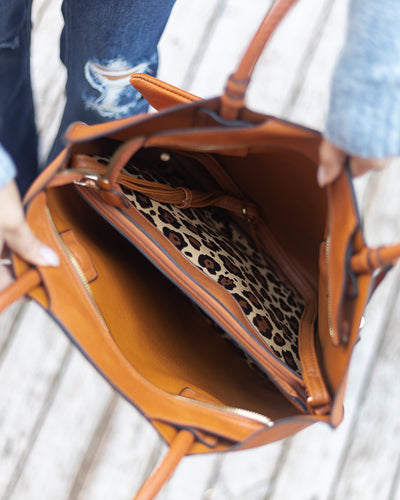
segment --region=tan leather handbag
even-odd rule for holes
[[[324,191],[315,183],[320,133],[246,109],[244,98],[254,65],[272,32],[294,1],[278,1],[267,15],[222,96],[205,101],[148,76],[134,75],[131,82],[160,112],[94,126],[74,123],[67,135],[69,145],[39,177],[26,196],[27,219],[39,238],[58,252],[62,264],[57,268],[33,268],[13,255],[16,280],[0,297],[0,310],[25,293],[42,305],[83,353],[116,390],[141,411],[171,447],[163,463],[137,494],[137,499],[152,499],[183,455],[256,447],[291,435],[320,420],[334,426],[340,424],[347,372],[365,306],[373,290],[400,255],[400,245],[370,250],[364,241],[348,171]]]

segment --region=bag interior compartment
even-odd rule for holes
[[[299,413],[268,379],[249,366],[241,352],[220,336],[213,325],[201,314],[194,313],[193,305],[174,285],[122,236],[89,207],[72,187],[52,188],[48,193],[49,211],[60,234],[72,229],[76,238],[90,256],[97,276],[90,284],[92,295],[108,327],[111,336],[134,368],[156,386],[171,393],[178,394],[187,387],[208,395],[226,405],[241,408],[263,414],[273,420]]]
[[[208,278],[216,283],[236,301],[248,321],[247,328],[259,342],[266,346],[271,353],[292,371],[295,376],[300,377],[301,369],[298,347],[298,336],[300,320],[304,309],[303,299],[290,284],[271,256],[257,246],[257,226],[252,227],[241,210],[249,206],[252,200],[241,199],[240,194],[223,201],[222,206],[234,205],[236,211],[211,205],[183,208],[177,203],[160,201],[159,192],[170,189],[168,197],[172,199],[184,190],[190,190],[194,197],[200,193],[204,199],[211,198],[222,190],[204,166],[204,155],[188,155],[176,152],[152,149],[141,151],[132,158],[124,168],[121,184],[124,193],[134,208],[158,229],[161,240],[168,239],[192,266],[202,271]],[[93,159],[98,162],[108,164],[108,156],[95,155]],[[143,192],[140,182],[148,183]]]

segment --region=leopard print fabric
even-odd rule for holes
[[[230,293],[237,302],[267,348],[296,373],[301,374],[301,365],[298,352],[298,335],[299,323],[304,307],[302,300],[294,293],[264,255],[256,249],[254,243],[226,211],[213,207],[180,209],[175,206],[153,200],[142,194],[123,187],[124,193],[135,208],[145,217],[195,266]],[[132,160],[123,171],[135,177],[176,187],[188,187],[199,190],[198,186],[189,185],[187,180],[169,168],[161,160],[159,165],[137,167]],[[107,162],[107,158],[96,156],[97,161]]]

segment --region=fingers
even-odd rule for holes
[[[23,221],[18,228],[8,230],[3,232],[4,240],[8,247],[26,261],[39,266],[51,266],[55,267],[59,265],[59,260],[57,254],[51,249],[40,242],[33,234],[27,223]]]
[[[317,172],[317,181],[320,187],[324,187],[333,182],[340,174],[344,167],[347,154],[324,138],[320,145],[319,155],[320,165]],[[379,170],[383,168],[389,163],[390,159],[388,158],[367,158],[352,156],[350,162],[350,168],[353,177],[358,177],[372,170]]]
[[[378,159],[371,159],[356,157],[352,157],[350,162],[351,170],[353,177],[357,177],[362,175],[372,170],[380,170],[384,168],[389,162],[388,158]]]
[[[59,265],[59,259],[56,253],[51,249],[42,243],[36,238],[25,220],[21,202],[15,182],[10,182],[0,190],[0,246],[2,240],[5,245],[29,263],[40,266],[50,266],[55,267]]]

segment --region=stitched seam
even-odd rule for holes
[[[160,81],[157,81],[157,84],[149,81],[148,79],[143,77],[137,76],[135,76],[135,79],[145,81],[143,82],[148,83],[155,88],[159,87],[168,92],[169,94],[174,95],[181,97],[190,102],[195,102],[198,100],[197,99],[190,97],[189,98],[185,92],[186,91],[173,90],[166,84]]]

